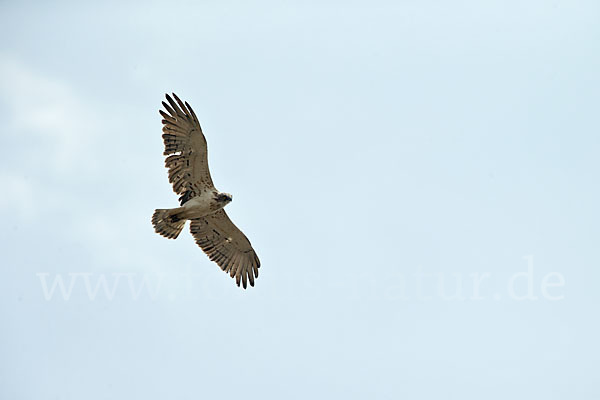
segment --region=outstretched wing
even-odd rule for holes
[[[245,289],[249,280],[250,285],[254,287],[254,279],[258,277],[258,269],[260,266],[260,261],[247,238],[233,223],[229,218],[224,210],[221,209],[215,213],[203,218],[195,219],[191,220],[190,230],[196,242],[209,257],[211,260],[216,262],[224,271],[229,273],[232,278],[235,276],[237,285],[240,286],[240,280]]]
[[[214,187],[209,171],[207,153],[207,144],[198,120],[194,112],[187,102],[183,103],[173,92],[174,101],[167,93],[166,98],[169,104],[161,102],[167,112],[159,111],[163,119],[163,137],[165,148],[164,155],[168,156],[164,162],[168,170],[169,180],[172,184],[174,192],[181,195],[180,200],[181,204],[205,191],[212,191]]]

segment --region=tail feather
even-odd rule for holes
[[[174,239],[178,237],[182,230],[185,224],[186,220],[178,217],[176,213],[173,213],[174,209],[157,209],[154,213],[152,219],[152,223],[154,227],[155,231],[161,235],[170,239]]]

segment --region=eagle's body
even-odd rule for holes
[[[204,192],[199,196],[195,197],[184,203],[180,209],[182,209],[182,216],[187,219],[191,219],[204,217],[216,211],[221,208],[225,205],[217,201],[216,196],[212,193]]]
[[[232,223],[223,209],[232,199],[231,195],[219,192],[213,185],[208,166],[206,142],[195,113],[187,103],[183,103],[174,93],[173,96],[177,103],[167,94],[168,103],[162,102],[168,113],[160,110],[163,119],[163,138],[165,146],[166,165],[169,170],[169,178],[175,192],[181,195],[180,199],[181,207],[155,210],[152,221],[156,232],[168,238],[177,238],[184,226],[187,220],[191,221],[190,230],[196,241],[203,251],[225,271],[235,278],[238,286],[242,283],[245,289],[248,281],[254,286],[254,278],[258,277],[259,260],[246,236]]]

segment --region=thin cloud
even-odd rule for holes
[[[19,142],[32,144],[14,149],[24,160],[28,160],[27,165],[38,168],[50,168],[54,171],[63,174],[75,174],[84,169],[90,169],[96,165],[92,151],[100,120],[67,83],[36,71],[20,60],[0,53],[0,101],[6,106],[8,120],[4,121],[10,128],[11,135],[16,135]],[[33,137],[36,140],[26,140]]]

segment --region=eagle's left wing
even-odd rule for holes
[[[206,217],[191,220],[190,230],[196,242],[209,257],[213,261],[217,263],[223,271],[228,272],[232,278],[235,276],[237,285],[240,286],[240,280],[246,289],[248,280],[251,286],[254,286],[254,279],[258,277],[258,269],[260,266],[260,261],[246,236],[237,228],[229,218],[224,210],[222,209]]]
[[[164,162],[169,171],[169,180],[173,186],[173,190],[181,196],[180,201],[182,205],[191,198],[195,197],[206,191],[215,191],[214,186],[209,172],[207,152],[207,144],[198,120],[194,112],[187,102],[183,102],[173,93],[174,100],[167,93],[166,97],[168,104],[163,101],[162,103],[167,112],[160,110],[163,126],[163,137],[165,148],[164,155],[168,156]]]

